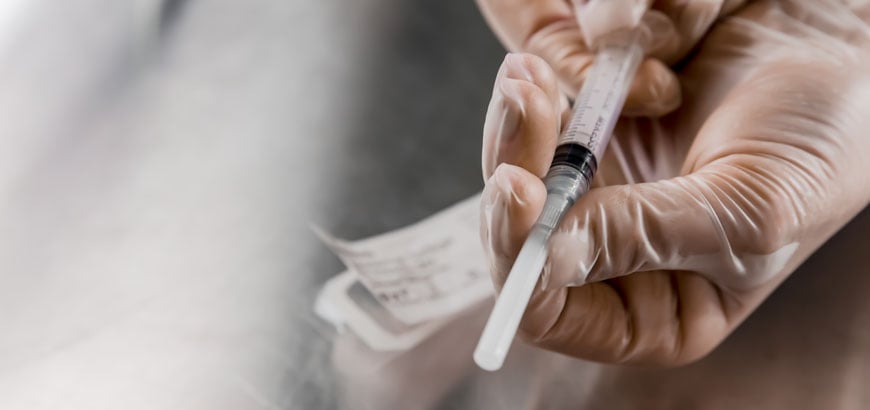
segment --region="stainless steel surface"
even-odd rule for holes
[[[346,237],[369,235],[412,222],[480,190],[479,135],[490,86],[503,53],[470,2],[339,1],[201,0],[182,1],[42,0],[25,5],[0,56],[0,124],[0,195],[0,324],[0,408],[177,409],[334,408],[338,400],[331,368],[331,330],[315,319],[311,307],[317,287],[343,268],[310,233],[309,222]]]

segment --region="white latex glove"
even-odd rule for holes
[[[716,25],[698,52],[677,74],[685,89],[685,102],[679,110],[658,120],[622,120],[596,179],[598,186],[577,202],[553,237],[541,290],[535,290],[519,332],[530,343],[570,355],[599,361],[675,365],[698,359],[713,349],[773,291],[796,267],[870,202],[870,25],[870,5],[811,1],[756,1]],[[509,54],[499,72],[485,130],[484,171],[487,182],[483,202],[482,234],[497,287],[502,285],[521,245],[546,200],[542,179],[552,159],[563,111],[556,74],[541,57]]]

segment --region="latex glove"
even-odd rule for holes
[[[681,91],[676,75],[667,67],[684,57],[719,16],[733,11],[746,0],[480,0],[476,0],[489,24],[505,46],[511,51],[531,53],[541,57],[555,69],[561,88],[571,96],[575,96],[593,59],[588,44],[594,45],[599,38],[609,32],[640,25],[646,38],[648,58],[641,63],[635,82],[629,93],[624,110],[625,115],[660,116],[676,109],[681,103]],[[652,9],[644,13],[651,4]]]
[[[756,1],[716,26],[697,55],[678,74],[686,89],[686,102],[680,110],[660,120],[638,119],[621,121],[595,181],[628,184],[595,188],[577,202],[554,234],[541,288],[535,291],[520,326],[520,336],[537,346],[597,361],[676,365],[694,360],[711,351],[801,263],[870,201],[870,64],[870,28],[861,18],[870,18],[870,5],[850,9],[842,4],[811,1]],[[541,180],[552,158],[563,112],[555,74],[542,59],[529,55],[508,55],[499,72],[484,134],[484,174],[487,180],[482,207],[482,235],[497,289],[502,285],[518,251],[544,203],[546,190]]]

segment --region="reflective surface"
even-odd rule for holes
[[[480,190],[480,133],[493,78],[504,53],[470,2],[374,0],[313,2],[205,0],[175,1],[45,0],[28,2],[0,48],[0,282],[0,409],[124,409],[512,408],[578,405],[590,408],[637,408],[637,403],[660,403],[662,407],[740,407],[746,403],[791,404],[799,408],[866,407],[870,310],[867,306],[870,216],[866,211],[806,264],[708,360],[677,370],[629,369],[593,365],[517,346],[503,373],[488,375],[472,367],[471,353],[488,306],[469,312],[444,332],[412,352],[388,355],[369,352],[350,337],[339,337],[310,310],[317,288],[343,266],[317,242],[307,225],[313,222],[342,237],[357,238],[404,226]]]
[[[339,401],[331,367],[332,330],[315,318],[311,308],[317,288],[343,267],[318,242],[307,225],[314,222],[343,237],[360,237],[405,225],[480,190],[479,133],[493,74],[503,53],[469,2],[451,6],[394,1],[316,2],[197,0],[183,2],[76,0],[67,2],[34,1],[21,7],[0,55],[0,124],[0,194],[0,324],[0,407],[7,409],[70,408],[201,408],[334,408]]]

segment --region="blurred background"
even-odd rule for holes
[[[869,313],[851,308],[868,289],[867,285],[844,290],[803,271],[862,266],[837,257],[830,247],[870,250],[868,211],[823,249],[712,357],[699,364],[672,371],[632,370],[618,376],[613,369],[518,347],[517,359],[496,376],[473,369],[470,354],[485,311],[470,312],[417,352],[380,356],[344,339],[311,311],[318,289],[344,267],[316,238],[308,226],[313,223],[342,238],[357,239],[405,226],[480,191],[480,135],[492,83],[504,53],[471,1],[403,0],[314,1],[246,0],[5,0],[0,2],[0,321],[0,409],[150,409],[531,408],[544,396],[551,405],[587,396],[589,409],[618,402],[628,379],[644,399],[658,404],[665,396],[693,409],[699,402],[686,398],[701,387],[681,382],[714,367],[724,380],[706,387],[710,403],[722,403],[734,390],[751,389],[755,380],[817,370],[831,348],[817,349],[819,338],[859,344],[870,336],[850,324],[867,323]],[[814,358],[803,363],[788,359],[775,335],[795,315],[831,326],[790,345],[796,354]],[[778,364],[768,372],[744,369],[738,363],[769,360]],[[740,335],[752,328],[768,345]],[[855,270],[855,283],[867,283]],[[750,344],[755,355],[742,354]],[[588,400],[593,385],[598,395]]]
[[[106,408],[180,409],[335,408],[339,399],[330,366],[332,327],[316,319],[312,309],[317,289],[344,267],[313,235],[307,224],[314,223],[339,236],[354,239],[406,225],[480,191],[480,132],[492,82],[503,53],[471,2],[372,0],[359,1],[197,0],[5,0],[0,3],[0,318],[0,409]]]

